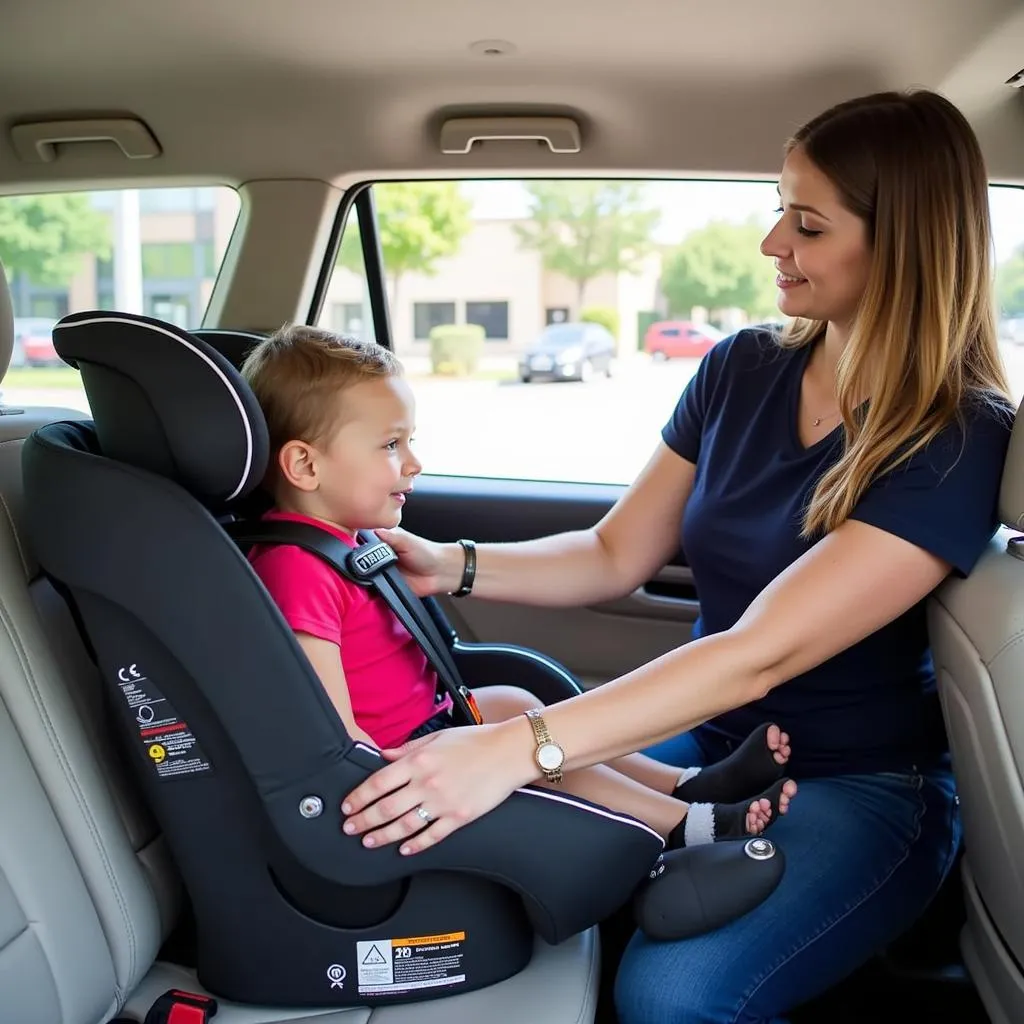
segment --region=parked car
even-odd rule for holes
[[[11,365],[36,367],[41,366],[62,366],[63,362],[57,354],[53,345],[52,332],[55,321],[45,318],[15,318],[14,323],[15,355],[21,361],[16,364],[12,359]]]
[[[725,336],[710,324],[698,324],[688,321],[662,321],[652,323],[645,333],[643,350],[657,360],[663,360],[671,358],[700,358]]]
[[[519,375],[524,384],[536,379],[589,381],[597,372],[611,377],[616,346],[614,336],[604,327],[596,323],[570,322],[550,325],[543,330],[534,344],[522,354],[519,364]]]

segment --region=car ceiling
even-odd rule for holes
[[[494,171],[771,175],[777,172],[782,141],[794,127],[832,102],[871,90],[917,86],[937,88],[962,106],[979,132],[994,180],[1024,181],[1024,92],[1005,83],[1024,66],[1024,7],[1019,0],[741,0],[711,4],[694,0],[379,0],[296,0],[272,5],[235,0],[91,0],[6,0],[0,36],[0,113],[7,127],[23,121],[129,113],[148,123],[164,151],[154,160],[128,160],[103,143],[69,147],[53,164],[20,163],[5,132],[0,139],[0,190],[64,187],[104,179],[112,184],[145,176],[154,184],[200,179],[238,184],[256,179],[313,178],[340,183],[355,177],[425,172],[453,176]],[[537,144],[494,143],[465,156],[442,156],[437,143],[438,124],[445,115],[567,113],[581,121],[584,146],[578,155],[552,155]],[[513,43],[516,52],[489,58],[471,50],[473,42],[496,39]]]

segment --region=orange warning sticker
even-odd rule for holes
[[[463,930],[459,932],[407,938],[396,938],[391,940],[392,946],[411,946],[432,945],[441,943],[458,942],[464,941],[466,934]]]

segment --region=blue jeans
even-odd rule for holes
[[[616,1003],[620,1024],[785,1024],[786,1014],[843,979],[918,919],[950,869],[959,845],[960,827],[952,774],[939,771],[926,774],[880,774],[834,777],[799,781],[799,792],[788,815],[774,824],[769,834],[784,850],[787,869],[777,890],[755,910],[715,932],[684,941],[659,943],[635,933],[625,953],[616,980]],[[682,766],[705,764],[727,753],[702,749],[688,733],[645,752],[661,760]]]

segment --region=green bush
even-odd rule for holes
[[[603,326],[617,339],[619,335],[619,315],[615,309],[608,307],[594,307],[586,308],[580,312],[580,321],[595,323]]]
[[[429,336],[432,373],[436,375],[455,376],[468,376],[476,371],[484,344],[485,332],[482,326],[474,324],[462,324],[460,325],[443,325],[432,328]]]

